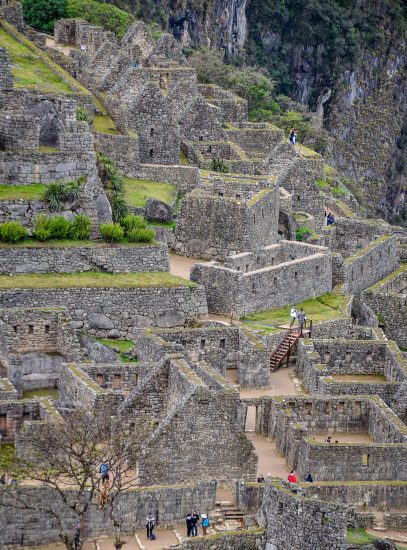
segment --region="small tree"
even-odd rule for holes
[[[31,438],[29,457],[16,458],[16,463],[11,465],[13,476],[20,481],[14,485],[8,485],[5,489],[10,497],[11,505],[20,510],[37,510],[53,518],[58,526],[59,537],[68,550],[81,550],[86,534],[86,517],[90,506],[97,500],[100,508],[108,515],[115,529],[115,546],[120,549],[124,543],[121,537],[121,529],[123,518],[116,502],[123,492],[136,484],[136,472],[129,462],[128,457],[132,454],[128,436],[117,426],[111,436],[111,419],[97,419],[90,411],[80,410],[57,422],[47,421],[42,424],[41,437]],[[41,494],[36,502],[32,502],[32,484],[37,484],[52,491],[53,499],[48,499]],[[102,462],[108,465],[109,480],[102,482],[100,470]],[[80,525],[80,541],[76,540],[76,525]],[[75,517],[75,525],[66,518]],[[23,483],[30,482],[30,488]]]

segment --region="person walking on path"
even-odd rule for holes
[[[191,532],[193,533],[191,533],[193,537],[198,536],[198,523],[200,516],[198,512],[196,511],[192,514],[191,519],[192,527]]]
[[[290,314],[290,329],[294,326],[295,320],[297,317],[297,310],[295,306],[294,305],[291,309]]]
[[[209,526],[209,519],[207,515],[206,514],[202,514],[201,516],[202,520],[201,524],[202,526],[203,534],[204,536],[207,535],[207,530]]]
[[[289,136],[289,141],[294,145],[295,145],[297,136],[295,128],[291,128]]]
[[[109,470],[108,465],[105,460],[101,465],[100,468],[101,477],[102,483],[105,483],[107,481],[109,481]]]
[[[190,537],[192,532],[192,514],[190,513],[189,512],[186,518],[187,538],[188,537]]]
[[[153,534],[153,532],[155,524],[155,520],[154,516],[150,513],[146,518],[146,529],[147,539],[150,540]]]
[[[294,470],[292,470],[288,476],[288,481],[291,483],[298,483],[298,479],[296,474]]]
[[[308,473],[305,478],[305,482],[310,483],[314,482],[313,481],[313,479],[311,473]]]

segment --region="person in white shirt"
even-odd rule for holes
[[[297,315],[297,311],[295,306],[294,305],[291,309],[290,314],[290,329],[292,328],[295,322]]]

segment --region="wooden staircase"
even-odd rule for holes
[[[270,358],[270,369],[272,373],[278,370],[285,358],[287,358],[287,366],[288,366],[291,353],[293,349],[297,343],[299,338],[303,336],[302,333],[296,330],[291,330],[287,332],[287,333],[285,338],[276,349],[272,354]]]

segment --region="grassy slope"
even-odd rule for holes
[[[33,52],[26,46],[18,42],[5,31],[4,29],[0,28],[0,47],[4,47],[8,48],[10,57],[13,65],[12,71],[15,87],[22,88],[34,89],[44,93],[56,92],[63,93],[72,93],[71,88],[56,75],[40,58],[37,54]]]
[[[32,390],[28,390],[23,392],[23,399],[29,399],[46,397],[50,397],[56,400],[58,399],[58,389],[36,389]]]
[[[124,192],[124,196],[127,204],[135,207],[144,208],[146,204],[146,198],[152,198],[157,199],[167,204],[171,204],[175,197],[176,190],[174,186],[168,183],[154,181],[147,179],[138,179],[124,178],[125,185]]]
[[[13,185],[0,184],[0,200],[17,200],[22,199],[29,200],[42,199],[47,186],[41,184],[21,185],[17,186]]]
[[[346,543],[350,544],[361,545],[365,545],[371,543],[377,538],[369,534],[363,529],[355,529],[349,528],[347,531]]]
[[[41,289],[52,288],[56,289],[67,288],[167,288],[183,286],[187,286],[192,288],[198,286],[194,283],[165,272],[137,273],[112,274],[95,272],[84,272],[82,273],[35,274],[17,275],[12,277],[5,275],[0,276],[0,288],[4,289],[27,288]]]
[[[323,321],[332,320],[342,316],[338,310],[344,296],[330,292],[321,296],[306,300],[296,305],[297,309],[303,308],[307,316],[307,319],[312,320],[314,323]],[[276,327],[290,322],[290,313],[291,305],[287,305],[276,309],[253,313],[247,316],[243,317],[242,321],[249,326],[253,328],[269,329],[271,327]]]

